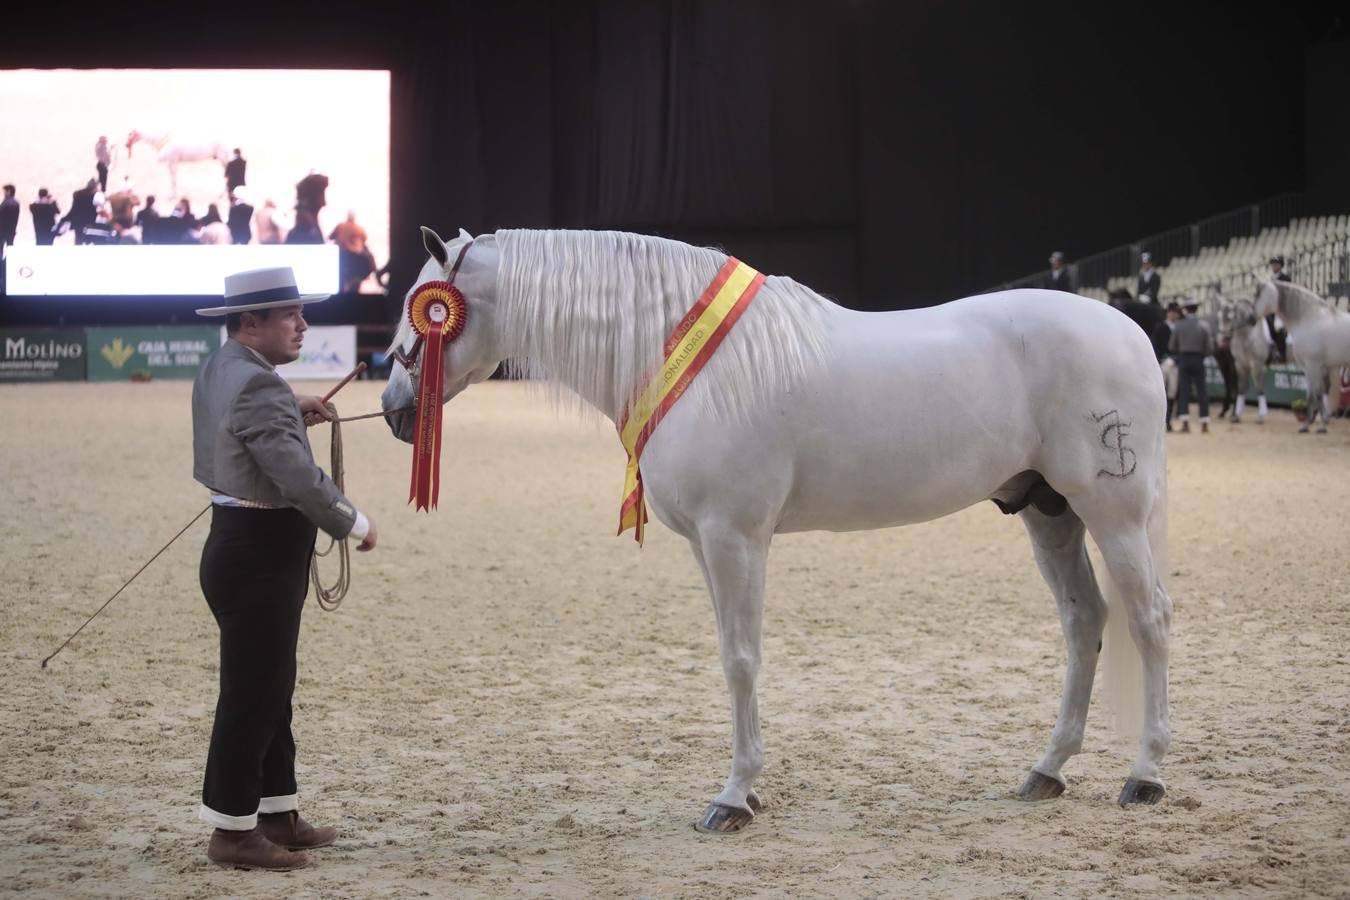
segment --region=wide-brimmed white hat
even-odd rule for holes
[[[329,294],[300,295],[293,271],[290,267],[274,267],[244,271],[226,276],[224,284],[224,306],[195,310],[201,316],[223,316],[231,313],[318,302],[329,298]]]

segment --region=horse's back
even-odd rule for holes
[[[1038,470],[1055,489],[1067,495],[1097,487],[1101,470],[1132,475],[1136,443],[1152,445],[1165,415],[1161,377],[1149,342],[1130,319],[1099,302],[1060,292],[1027,290],[977,296],[926,309],[889,313],[862,313],[840,309],[830,316],[825,365],[745,422],[712,422],[700,414],[698,404],[675,408],[650,443],[643,461],[669,471],[680,495],[665,497],[660,477],[650,479],[657,508],[708,504],[735,507],[736,514],[772,516],[779,531],[864,529],[929,520],[989,498],[1007,481],[1027,469]]]

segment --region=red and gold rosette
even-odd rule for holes
[[[467,316],[467,308],[462,292],[444,280],[422,283],[415,290],[408,304],[409,321],[424,341],[417,397],[413,462],[409,502],[416,502],[415,510],[428,510],[436,507],[439,493],[439,469],[442,421],[445,347],[463,331]]]

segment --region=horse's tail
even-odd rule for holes
[[[1128,614],[1122,596],[1109,576],[1105,581],[1105,594],[1108,605],[1108,615],[1104,638],[1104,670],[1107,698],[1113,713],[1117,732],[1124,738],[1133,741],[1141,734],[1143,722],[1143,663],[1129,628]],[[1167,568],[1167,477],[1164,439],[1160,434],[1157,458],[1159,463],[1153,502],[1148,515],[1146,525],[1151,554],[1159,585]]]

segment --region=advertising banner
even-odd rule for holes
[[[83,381],[86,373],[86,351],[84,335],[81,329],[33,328],[0,328],[0,382]]]
[[[149,327],[128,326],[86,329],[85,355],[88,361],[88,380],[93,381],[108,381],[193,378],[205,357],[220,346],[220,329],[213,326]]]
[[[1267,368],[1265,374],[1265,385],[1268,404],[1275,406],[1289,406],[1292,400],[1306,397],[1306,379],[1302,369],[1298,365],[1286,364],[1276,364]],[[1207,358],[1205,362],[1206,368],[1206,382],[1211,399],[1221,399],[1224,395],[1224,384],[1222,376],[1212,358]],[[1248,400],[1255,402],[1258,393],[1254,386],[1248,390]]]
[[[305,332],[301,355],[297,361],[278,367],[277,372],[289,381],[312,379],[339,379],[349,373],[356,365],[356,326],[309,326]],[[222,325],[218,337],[223,342],[228,338],[225,329]]]

